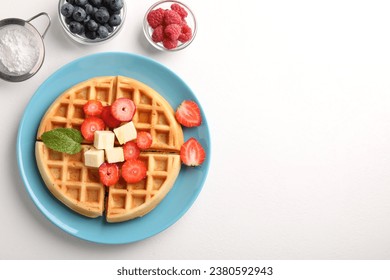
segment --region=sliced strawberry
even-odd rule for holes
[[[182,146],[180,152],[180,157],[183,163],[188,166],[198,166],[202,164],[204,162],[206,154],[203,148],[199,142],[194,138],[189,138]]]
[[[101,112],[101,117],[106,125],[107,126],[110,128],[115,128],[120,126],[121,125],[121,121],[118,120],[112,116],[111,111],[111,106],[105,106],[103,109],[102,114]]]
[[[102,184],[106,186],[112,186],[116,184],[118,182],[119,178],[119,168],[117,164],[113,163],[108,163],[104,162],[106,163],[101,164],[98,170],[99,172],[99,177]]]
[[[141,131],[137,133],[137,137],[136,141],[137,145],[140,149],[147,149],[151,147],[152,143],[152,136],[149,132],[143,131]]]
[[[128,141],[130,142],[126,142],[123,146],[123,148],[124,156],[125,160],[133,160],[137,159],[140,154],[140,150],[136,143],[134,142]]]
[[[139,160],[127,160],[122,166],[122,176],[127,183],[136,183],[140,181],[146,177],[146,173],[147,169],[145,163]]]
[[[81,133],[85,140],[89,141],[93,141],[94,139],[94,135],[95,131],[105,130],[105,125],[104,121],[100,118],[96,117],[87,117],[83,122],[81,126]]]
[[[111,114],[112,114],[114,118],[123,122],[127,121],[131,121],[135,113],[136,109],[134,102],[131,99],[127,98],[117,98],[119,99],[115,100],[111,107]]]
[[[97,100],[90,100],[83,106],[83,110],[86,116],[100,116],[103,110],[103,106],[101,102]]]
[[[184,126],[189,127],[194,127],[199,126],[202,122],[201,113],[199,108],[197,104],[193,101],[189,100],[184,100],[179,106],[176,111],[175,116],[177,121]]]

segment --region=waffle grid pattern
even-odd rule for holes
[[[104,204],[104,186],[100,183],[97,169],[88,168],[84,165],[82,156],[85,150],[89,148],[88,146],[83,146],[83,151],[75,155],[68,155],[48,149],[43,143],[39,143],[39,148],[41,151],[41,156],[46,163],[47,169],[47,174],[50,178],[50,181],[54,182],[53,186],[68,199],[75,201],[76,204],[89,211],[93,211],[102,213]]]
[[[146,153],[148,154],[141,154],[139,158],[147,164],[147,178],[136,184],[127,184],[123,181],[121,181],[116,185],[109,188],[108,205],[109,212],[108,215],[112,217],[116,215],[125,213],[129,214],[140,206],[145,205],[158,193],[166,186],[165,182],[172,171],[172,169],[177,168],[178,160],[177,155]]]

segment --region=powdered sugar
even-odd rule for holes
[[[37,39],[31,31],[21,25],[11,24],[0,28],[0,71],[10,75],[22,75],[28,73],[37,63],[39,56],[39,49]]]

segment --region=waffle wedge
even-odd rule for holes
[[[56,198],[73,210],[87,217],[96,217],[106,215],[107,222],[121,222],[145,215],[157,206],[171,189],[180,171],[181,165],[179,153],[184,140],[183,132],[174,115],[174,111],[170,105],[158,92],[146,85],[134,79],[121,76],[109,76],[105,77],[97,77],[80,83],[67,90],[56,99],[48,109],[42,119],[37,132],[36,147],[36,159],[38,168],[47,187]],[[53,151],[46,147],[41,140],[41,136],[44,132],[61,127],[79,129],[84,119],[83,105],[89,100],[99,100],[105,105],[111,105],[116,99],[122,97],[131,98],[136,106],[136,112],[132,120],[137,130],[150,132],[153,138],[153,143],[150,149],[142,152],[139,159],[145,162],[147,169],[147,178],[136,184],[129,184],[121,180],[114,186],[106,187],[99,182],[98,168],[85,167],[83,156],[85,150],[92,148],[92,143],[84,140],[82,151],[75,155],[69,155]]]

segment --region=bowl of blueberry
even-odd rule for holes
[[[117,35],[121,29],[125,20],[126,14],[126,4],[124,0],[59,0],[58,10],[60,22],[65,32],[70,38],[79,43],[90,45],[97,44],[109,41]]]

